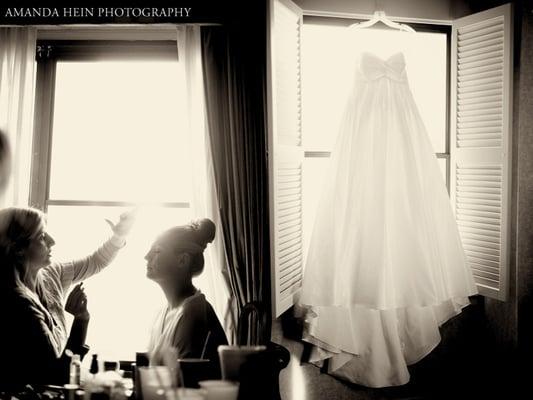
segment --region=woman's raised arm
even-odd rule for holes
[[[114,235],[109,239],[93,253],[88,256],[78,260],[62,263],[58,263],[56,268],[59,268],[60,278],[64,293],[71,285],[84,280],[89,277],[99,272],[111,263],[118,253],[119,250],[125,245],[127,236],[133,225],[135,218],[135,211],[131,211],[122,214],[119,221],[115,224],[108,220],[105,221],[110,225]]]

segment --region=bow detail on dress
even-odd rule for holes
[[[406,81],[404,53],[397,53],[385,60],[382,59],[370,53],[364,52],[361,57],[360,66],[361,73],[368,80],[376,80],[385,77],[395,81],[404,82]]]

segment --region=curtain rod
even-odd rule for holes
[[[324,17],[328,18],[349,19],[367,20],[373,17],[373,14],[360,14],[356,13],[336,12],[325,11],[307,10],[303,10],[304,17]],[[453,22],[452,20],[429,19],[421,18],[415,18],[399,17],[391,16],[387,15],[390,19],[396,22],[409,23],[413,23],[435,25],[444,25],[451,26]]]

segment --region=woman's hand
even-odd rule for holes
[[[122,238],[128,235],[135,221],[136,213],[136,209],[126,212],[120,215],[119,221],[115,224],[111,221],[107,219],[105,220],[109,225],[115,235]]]
[[[69,313],[73,315],[75,319],[86,320],[88,321],[90,317],[87,307],[87,297],[82,286],[84,284],[82,283],[76,285],[70,293],[67,299],[65,306],[65,310]]]

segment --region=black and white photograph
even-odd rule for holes
[[[0,400],[332,400],[521,399],[533,396],[533,41],[533,2],[529,0],[110,0],[60,1],[4,0],[0,6]]]

